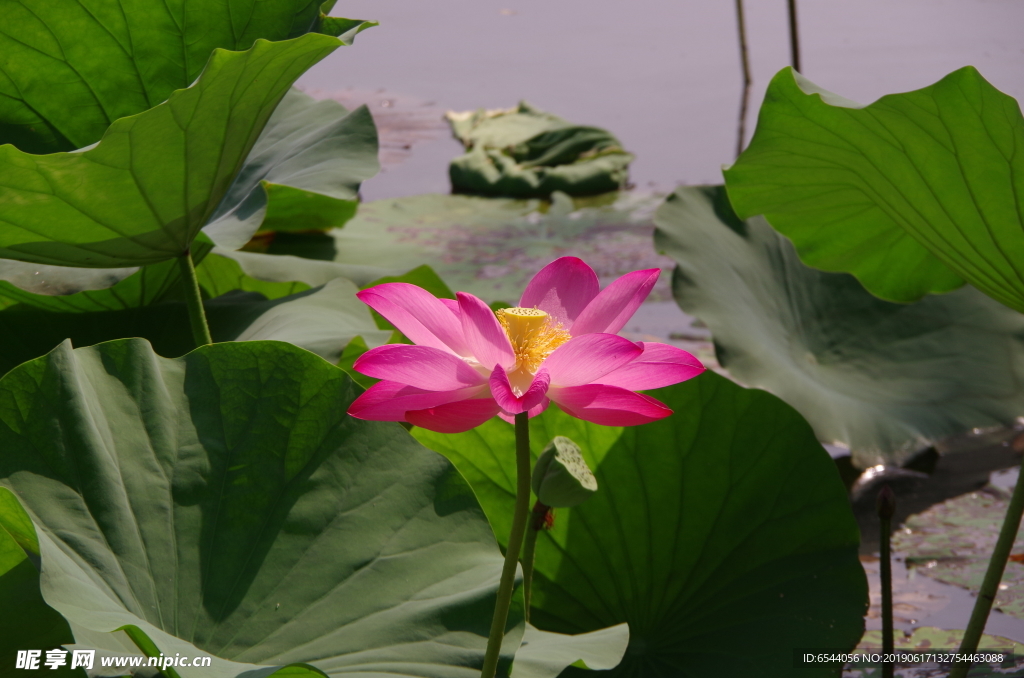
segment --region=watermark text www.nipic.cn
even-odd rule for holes
[[[66,666],[72,669],[79,668],[90,670],[94,668],[96,650],[68,650],[55,649],[46,651],[38,650],[18,650],[16,659],[15,668],[24,670],[55,669]],[[193,657],[183,657],[178,654],[174,656],[164,656],[146,657],[135,655],[104,655],[100,657],[100,666],[107,667],[137,668],[144,667],[154,667],[162,670],[172,667],[211,667],[211,657],[207,656]]]

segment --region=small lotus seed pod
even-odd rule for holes
[[[578,446],[569,438],[557,435],[548,445],[538,459],[532,478],[532,487],[540,502],[552,507],[570,507],[578,505],[597,490],[597,480],[584,460]]]

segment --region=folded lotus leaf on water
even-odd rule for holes
[[[454,135],[466,147],[466,153],[451,162],[449,171],[453,192],[514,197],[544,197],[557,190],[572,195],[598,194],[624,188],[628,178],[628,167],[634,157],[623,150],[619,140],[603,129],[573,124],[522,101],[517,108],[446,113]]]

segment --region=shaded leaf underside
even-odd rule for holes
[[[929,296],[911,305],[886,302],[871,295],[851,275],[818,271],[801,263],[791,243],[758,217],[741,222],[731,210],[722,187],[679,188],[657,212],[655,246],[678,262],[673,277],[673,294],[683,310],[705,322],[713,334],[720,363],[742,383],[771,390],[807,417],[821,440],[849,447],[858,467],[902,461],[936,440],[975,428],[1010,423],[1024,408],[1024,317],[970,287],[940,296]]]

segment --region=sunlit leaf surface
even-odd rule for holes
[[[186,88],[201,74],[213,49],[247,50],[258,40],[283,41],[320,28],[321,0],[210,0],[167,3],[142,0],[68,0],[56,3],[39,0],[10,0],[5,2],[0,30],[0,52],[5,56],[0,64],[0,144],[10,143],[28,153],[50,153],[81,148],[98,141],[107,127],[117,119],[147,110],[166,100],[174,90]],[[356,22],[346,28],[345,42],[372,22]]]
[[[1009,307],[1024,312],[1024,153],[1024,121],[1018,103],[989,84],[973,67],[966,67],[921,90],[886,96],[867,106],[860,106],[822,90],[787,68],[771,81],[751,145],[725,175],[731,201],[741,217],[763,214],[773,226],[793,241],[805,263],[824,270],[851,272],[873,293],[887,300],[909,302],[926,294],[951,291],[965,280]]]
[[[214,51],[202,76],[190,88],[176,91],[166,102],[137,115],[115,121],[96,145],[85,151],[34,156],[9,145],[0,146],[0,257],[38,263],[97,268],[127,267],[156,263],[181,255],[218,208],[279,101],[300,74],[341,44],[336,38],[313,34],[275,44],[259,40],[247,52]]]

